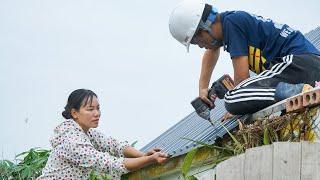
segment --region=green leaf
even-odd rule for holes
[[[22,170],[22,174],[21,174],[23,179],[28,178],[30,175],[30,169],[28,166],[26,167]]]
[[[104,180],[109,180],[109,179],[108,175],[105,175],[101,178]]]
[[[193,176],[189,176],[185,177],[185,180],[197,180],[197,178],[196,177],[192,175]]]
[[[194,140],[187,138],[181,138],[183,139],[191,141],[206,147],[217,150],[218,151],[227,151],[231,153],[233,152],[233,149],[231,149],[223,147],[213,145],[207,144],[203,142]]]
[[[220,122],[221,125],[226,131],[232,139],[238,146],[242,146],[240,142],[234,137],[236,136],[233,136],[227,128],[221,123]]]
[[[193,160],[198,150],[199,149],[194,149],[190,151],[186,154],[186,155],[183,162],[182,167],[182,173],[185,178],[186,178],[191,166]]]
[[[22,171],[25,167],[25,165],[20,165],[22,164],[18,165],[14,168],[14,172],[20,173],[18,172]]]
[[[0,180],[4,179],[2,180],[11,179],[8,177],[10,177],[13,170],[15,166],[16,165],[12,162],[8,160],[0,160]]]
[[[14,163],[8,160],[0,160],[0,168],[10,168],[14,167]]]
[[[269,132],[267,126],[264,130],[263,139],[263,144],[266,145],[270,144],[269,141]]]
[[[96,172],[92,170],[90,173],[89,178],[89,180],[97,180],[98,178],[96,173],[94,173]]]
[[[135,147],[135,145],[136,145],[138,141],[137,140],[135,141],[131,144],[131,147]]]
[[[23,156],[29,153],[29,151],[24,151],[26,152],[23,152],[15,156],[16,159],[19,157]]]

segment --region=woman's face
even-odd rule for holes
[[[100,110],[100,106],[98,100],[94,95],[92,98],[92,102],[88,101],[85,105],[85,102],[83,102],[79,110],[79,111],[72,109],[72,114],[73,118],[81,127],[85,132],[89,130],[89,128],[96,128],[98,125],[101,113]]]

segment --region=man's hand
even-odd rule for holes
[[[214,102],[216,101],[214,100],[218,97],[216,95],[212,95],[210,98],[210,99],[209,101],[208,94],[208,89],[200,89],[199,92],[199,97],[211,107],[211,108],[214,107],[213,101]]]
[[[224,122],[224,121],[229,119],[235,116],[228,112],[226,113],[225,113],[221,121]]]

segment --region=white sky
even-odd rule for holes
[[[53,128],[63,120],[61,113],[66,102],[68,95],[74,90],[80,88],[90,89],[97,93],[102,109],[102,115],[99,129],[106,134],[131,142],[138,140],[137,148],[142,147],[193,111],[189,102],[197,96],[198,78],[200,69],[202,50],[196,47],[191,47],[188,55],[185,48],[172,38],[168,29],[168,20],[170,12],[180,0],[160,0],[156,1],[144,0],[119,1],[111,0],[0,0],[0,80],[1,86],[0,111],[1,115],[0,146],[0,159],[6,158],[13,159],[14,155],[33,147],[40,147],[49,148],[49,138],[53,133]],[[287,23],[292,27],[305,33],[320,25],[319,11],[320,1],[316,0],[297,1],[285,0],[254,1],[250,0],[223,0],[210,2],[215,4],[220,11],[231,10],[243,10],[270,18],[281,23]],[[226,73],[233,74],[229,56],[223,52],[212,79],[216,79]]]

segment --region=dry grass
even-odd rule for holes
[[[273,117],[269,117],[255,120],[253,124],[244,124],[240,122],[239,129],[231,133],[235,138],[239,143],[238,143],[234,142],[231,138],[224,138],[219,144],[223,147],[227,147],[235,150],[235,154],[239,154],[245,151],[245,149],[270,144],[274,142],[288,141],[290,142],[309,141],[313,141],[319,140],[319,130],[320,126],[319,123],[320,119],[319,114],[319,108],[314,108],[308,109],[298,113],[292,113],[286,114],[282,116]]]

